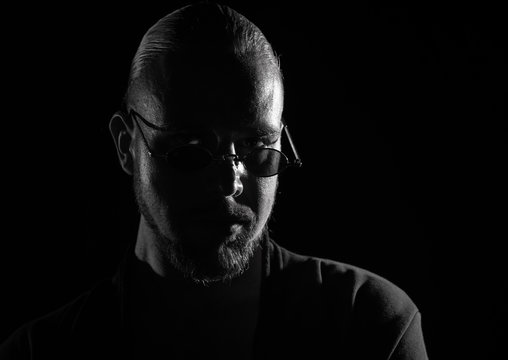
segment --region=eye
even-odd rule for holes
[[[168,143],[169,143],[171,147],[175,147],[189,145],[195,145],[204,146],[209,144],[206,134],[196,133],[192,133],[182,133],[175,135],[168,139]]]
[[[267,139],[263,137],[253,137],[251,138],[247,138],[241,139],[238,143],[239,146],[245,148],[257,148],[264,147],[268,145],[270,145],[268,139]]]

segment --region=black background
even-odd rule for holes
[[[506,268],[502,243],[506,241],[507,126],[504,113],[506,78],[504,19],[501,7],[487,3],[413,2],[402,6],[394,3],[346,5],[318,2],[293,3],[225,1],[260,27],[281,57],[286,89],[285,116],[305,166],[280,175],[281,191],[272,224],[273,237],[289,250],[356,264],[386,277],[406,291],[422,311],[425,338],[431,358],[494,358],[496,341],[500,343],[501,323],[506,320]],[[2,132],[4,197],[2,223],[0,340],[26,321],[58,307],[114,271],[125,244],[136,236],[138,217],[131,194],[130,178],[120,170],[107,126],[110,116],[118,108],[125,88],[130,61],[144,32],[159,18],[188,2],[172,1],[115,6],[89,2],[60,5],[20,6],[3,14],[10,22],[2,54],[8,65],[4,67]]]

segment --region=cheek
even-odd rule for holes
[[[139,175],[139,179],[141,183],[144,190],[154,195],[160,194],[164,187],[160,186],[165,182],[163,170],[162,172],[159,167],[154,164],[155,160],[147,156],[141,156],[138,163]]]
[[[150,197],[151,203],[155,208],[153,210],[167,217],[169,213],[173,214],[184,213],[193,207],[203,199],[202,189],[204,188],[202,179],[198,177],[174,172],[163,163],[155,163],[151,158],[146,164],[141,163],[141,182],[146,194]]]
[[[172,192],[170,190],[176,186],[172,184],[173,180],[167,172],[165,168],[156,163],[158,160],[149,157],[141,156],[138,162],[138,180],[145,200],[151,208],[153,212],[163,212],[166,207],[166,204],[171,203]]]
[[[276,191],[278,184],[277,176],[266,178],[256,178],[252,180],[252,183],[248,184],[249,186],[243,191],[247,191],[252,198],[256,205],[256,212],[261,220],[267,219],[271,211],[274,204]]]

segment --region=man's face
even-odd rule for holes
[[[197,171],[184,171],[171,167],[165,160],[151,157],[138,131],[135,137],[134,162],[134,185],[137,201],[142,214],[156,236],[156,247],[165,252],[172,265],[195,280],[204,281],[223,280],[239,275],[247,266],[268,220],[274,204],[278,177],[255,177],[242,164],[231,160],[214,162],[205,168]],[[253,62],[233,62],[211,65],[181,64],[171,73],[160,68],[153,68],[148,72],[142,85],[137,87],[130,106],[144,118],[155,125],[168,127],[168,132],[154,130],[140,123],[153,153],[163,154],[180,145],[194,144],[206,147],[216,156],[227,154],[243,155],[255,148],[266,147],[280,149],[281,119],[283,104],[282,86],[278,77],[264,65]]]

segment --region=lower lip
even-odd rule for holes
[[[231,231],[238,231],[242,228],[243,224],[239,222],[231,221],[211,220],[213,219],[207,218],[205,219],[195,219],[194,226],[195,226],[206,229],[212,228],[223,229],[231,229]]]
[[[213,228],[224,229],[228,229],[232,231],[239,231],[242,226],[241,224],[237,223],[222,223],[219,222],[215,223],[210,223],[209,226]]]
[[[241,224],[235,223],[233,224],[232,224],[228,227],[234,232],[239,232],[241,230],[242,226]]]

